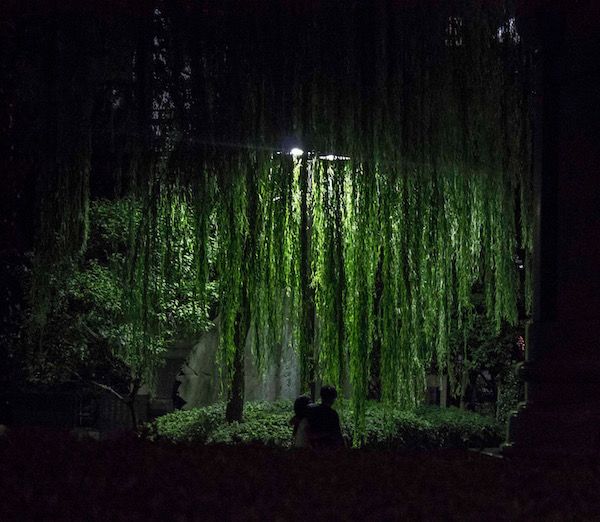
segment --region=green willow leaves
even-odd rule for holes
[[[171,33],[160,40],[172,45],[163,65],[170,71],[162,91],[154,76],[140,68],[136,81],[170,97],[176,120],[165,132],[169,137],[154,166],[130,168],[131,240],[126,282],[128,315],[139,354],[165,327],[178,337],[158,296],[179,288],[171,274],[193,273],[193,308],[204,320],[208,313],[207,287],[216,285],[223,371],[230,377],[235,351],[245,339],[234,332],[242,320],[253,337],[254,356],[262,369],[272,362],[278,344],[287,339],[299,352],[303,388],[327,381],[352,394],[359,430],[371,375],[374,346],[378,349],[382,400],[409,406],[421,398],[427,370],[434,361],[439,371],[451,370],[450,330],[466,329],[474,311],[472,292],[476,287],[484,293],[486,312],[496,325],[516,322],[522,294],[527,312],[531,304],[532,194],[525,58],[517,38],[497,37],[512,12],[509,3],[485,4],[468,0],[441,6],[436,2],[338,2],[231,2],[226,9],[164,8]],[[86,213],[80,198],[64,216],[73,222]],[[521,278],[514,258],[523,252],[526,276]],[[289,156],[290,143],[307,151],[300,159]],[[136,64],[152,61],[140,53]],[[151,46],[137,46],[150,57]],[[143,148],[138,142],[136,152],[143,157]]]

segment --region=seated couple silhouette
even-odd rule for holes
[[[323,386],[320,392],[321,400],[319,404],[311,402],[311,398],[303,394],[294,401],[294,416],[289,423],[293,426],[293,446],[300,448],[306,448],[319,449],[344,447],[344,440],[341,433],[339,417],[336,411],[331,408],[337,397],[337,390],[331,386]]]

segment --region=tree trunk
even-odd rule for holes
[[[129,398],[125,401],[124,401],[129,411],[132,424],[132,429],[137,432],[138,426],[137,415],[135,409],[135,396],[133,399]]]
[[[381,333],[378,327],[374,331],[370,370],[368,398],[375,400],[381,400]],[[381,317],[381,302],[383,295],[383,263],[384,257],[383,248],[380,248],[379,257],[375,277],[375,284],[373,304],[373,316],[378,323]]]
[[[461,394],[460,409],[473,409],[476,402],[476,392],[477,380],[479,373],[476,371],[470,371],[466,369],[463,369],[461,385]]]
[[[233,364],[233,376],[225,414],[227,422],[243,422],[244,388],[245,381],[244,364],[244,359],[245,343],[248,327],[249,303],[246,288],[243,288],[242,308],[238,314],[236,323],[235,340],[235,345],[236,349]]]
[[[345,280],[343,233],[342,213],[343,211],[343,180],[339,177],[334,180],[335,227],[335,253],[337,261],[336,274],[337,280],[335,310],[336,310],[337,334],[339,365],[339,381],[340,391],[343,393],[348,390],[349,381],[346,368],[347,362],[345,336]]]
[[[461,375],[460,399],[460,409],[465,411],[466,407],[467,401],[466,395],[469,382],[469,373],[466,362],[465,360]]]
[[[137,415],[135,409],[135,401],[139,390],[141,386],[140,379],[134,378],[131,383],[129,393],[124,399],[124,401],[130,413],[132,424],[132,429],[137,432],[138,429],[138,422]]]
[[[313,402],[316,398],[315,369],[314,338],[314,326],[315,312],[314,291],[311,285],[312,276],[311,272],[310,241],[310,219],[308,205],[309,182],[308,175],[308,169],[303,162],[300,173],[301,207],[300,232],[300,272],[301,310],[302,318],[299,344],[300,348],[301,380],[302,391],[309,389]]]
[[[225,413],[226,421],[231,422],[243,422],[244,389],[245,385],[244,356],[246,340],[251,321],[250,296],[250,280],[255,272],[256,252],[256,237],[258,209],[258,191],[256,176],[258,165],[254,163],[246,171],[246,187],[248,198],[247,216],[248,222],[248,233],[243,241],[242,273],[240,295],[240,306],[237,312],[234,337],[235,351],[233,363],[233,370],[232,381]]]

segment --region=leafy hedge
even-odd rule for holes
[[[502,426],[492,418],[456,409],[441,409],[433,407],[423,407],[413,411],[405,411],[387,408],[378,403],[372,402],[367,405],[366,420],[366,433],[361,441],[352,439],[354,431],[353,413],[348,403],[341,402],[338,406],[344,436],[351,445],[374,449],[423,449],[446,448],[487,447],[499,445],[503,439]],[[228,424],[224,421],[224,405],[220,403],[203,408],[176,411],[157,418],[147,426],[148,437],[154,440],[162,439],[177,442],[188,442],[206,444],[245,444],[256,443],[269,446],[291,447],[291,428],[289,423],[292,413],[292,401],[262,402],[246,402],[244,409],[244,422]]]

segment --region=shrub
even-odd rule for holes
[[[353,438],[354,428],[353,411],[348,403],[341,401],[338,407],[343,435],[349,444],[371,449],[414,449],[455,448],[497,446],[502,440],[502,426],[492,418],[454,408],[442,409],[435,407],[423,407],[413,411],[407,411],[383,407],[380,403],[369,402],[366,412],[366,430],[361,439]],[[292,415],[292,401],[278,401],[273,403],[259,401],[246,403],[244,407],[244,422],[227,424],[224,419],[224,405],[220,403],[203,408],[176,411],[157,418],[147,426],[149,437],[154,440],[161,439],[177,442],[189,442],[205,444],[260,444],[268,446],[291,447],[291,428],[288,422]]]
[[[438,447],[490,447],[497,446],[503,441],[503,433],[502,428],[493,417],[485,416],[475,413],[454,408],[443,409],[432,407],[425,407],[420,410],[421,415],[431,423],[435,428],[438,439]]]
[[[188,410],[177,410],[157,418],[147,426],[148,437],[153,440],[159,439],[163,439],[175,442],[188,442],[207,443],[210,435],[220,424],[224,423],[225,408],[223,403],[218,403],[210,406]]]
[[[413,411],[406,411],[384,407],[378,403],[371,403],[367,406],[366,417],[366,430],[361,440],[357,440],[355,445],[374,449],[422,449],[445,448],[490,447],[499,445],[502,440],[501,426],[492,418],[455,408],[441,409],[437,407],[421,407]],[[350,438],[354,430],[353,413],[351,409],[342,409],[344,435]]]
[[[292,409],[290,401],[280,401],[272,403],[265,401],[247,402],[244,407],[244,422],[227,424],[221,417],[221,422],[209,436],[207,442],[232,444],[243,443],[256,443],[274,447],[291,447],[291,428],[289,424]]]

